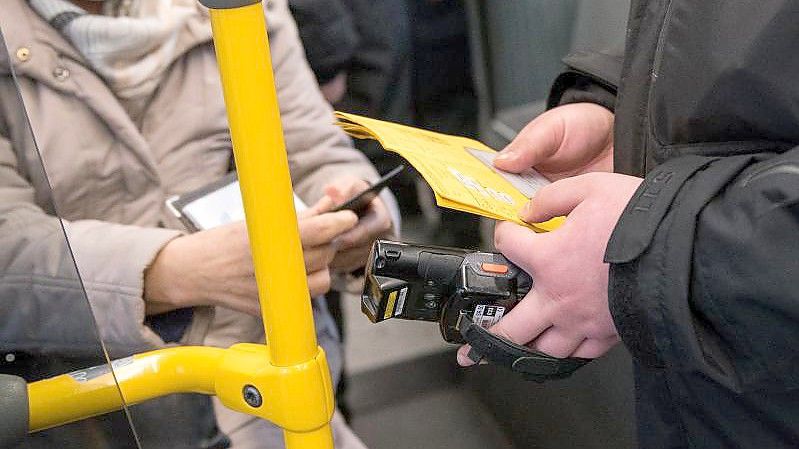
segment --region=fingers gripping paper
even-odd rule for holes
[[[442,134],[346,113],[337,112],[338,125],[353,138],[377,140],[386,150],[399,154],[418,170],[434,191],[439,206],[462,211],[498,220],[509,221],[526,226],[538,231],[549,231],[559,227],[562,217],[533,225],[523,222],[518,216],[518,212],[538,189],[549,183],[547,179],[532,169],[520,174],[512,174],[494,169],[492,162],[498,152],[473,139]]]

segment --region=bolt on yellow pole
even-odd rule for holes
[[[199,0],[210,9],[214,40],[232,137],[235,158],[243,199],[270,358],[263,362],[287,369],[319,358],[320,352],[316,339],[292,190],[268,43],[264,9],[260,0]],[[296,404],[289,408],[299,414],[327,417],[318,429],[305,432],[284,430],[287,449],[308,448],[320,449],[333,447],[329,422],[333,412],[330,400],[317,403]],[[308,389],[331,388],[329,371],[319,378],[321,385],[304,385]],[[277,397],[273,400],[293,400]],[[271,400],[267,392],[265,400]]]

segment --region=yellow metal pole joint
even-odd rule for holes
[[[306,362],[288,367],[280,367],[262,362],[269,357],[269,346],[250,344],[237,344],[230,348],[223,359],[216,385],[216,393],[224,405],[234,410],[266,419],[286,430],[294,432],[308,432],[317,430],[329,423],[334,409],[334,401],[327,362],[323,350],[315,358]]]

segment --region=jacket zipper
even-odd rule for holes
[[[650,85],[650,92],[654,86],[654,82],[657,77],[662,60],[663,48],[665,44],[666,31],[672,17],[674,0],[669,0],[662,24],[658,34],[658,38],[653,61],[653,67],[651,75],[653,79]]]
[[[663,18],[659,32],[655,50],[647,95],[645,127],[646,131],[645,149],[642,153],[642,160],[640,161],[641,173],[648,173],[647,160],[647,155],[651,152],[652,141],[654,133],[651,127],[651,109],[652,95],[655,85],[662,60],[668,26],[671,20],[673,12],[673,0],[669,0]]]

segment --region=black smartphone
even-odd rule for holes
[[[334,209],[333,212],[337,212],[345,210],[350,210],[360,215],[365,212],[371,202],[375,199],[391,180],[404,170],[405,165],[400,165],[384,175],[367,189],[355,195]]]

